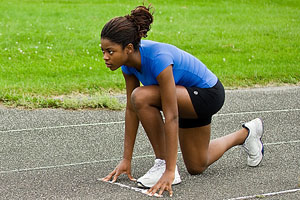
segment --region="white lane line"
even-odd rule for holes
[[[259,198],[263,198],[269,196],[273,196],[281,194],[292,193],[300,191],[300,188],[296,189],[286,190],[283,191],[275,192],[270,193],[260,194],[249,196],[238,197],[229,199],[227,200],[243,200],[248,199]]]
[[[75,163],[63,164],[61,165],[45,166],[33,168],[16,169],[12,170],[0,171],[0,174],[14,173],[19,172],[33,171],[38,170],[44,170],[56,168],[70,167],[75,166],[92,164],[106,162],[118,161],[122,159],[120,158],[112,158],[114,159],[109,159],[90,161]],[[300,143],[300,140],[296,140],[292,141],[277,142],[269,143],[264,143],[264,146],[273,145],[280,145],[287,144]],[[150,157],[154,157],[154,155],[142,155],[140,156],[134,156],[133,159],[145,158]],[[180,150],[177,154],[181,154]],[[238,148],[238,146],[235,147]]]
[[[278,142],[268,143],[264,143],[264,146],[273,145],[289,144],[295,143],[299,143],[300,141],[300,140],[296,140],[292,141],[286,141]]]
[[[289,109],[273,110],[257,111],[248,111],[242,112],[230,113],[226,113],[222,114],[222,113],[214,115],[217,116],[224,116],[237,115],[252,114],[270,113],[286,112],[289,112],[300,111],[300,109],[296,108],[294,109]]]
[[[98,163],[105,162],[115,161],[119,161],[121,159],[106,159],[108,160],[91,161],[76,163],[72,163],[59,165],[47,166],[38,167],[32,168],[14,169],[15,170],[0,171],[0,174],[5,174],[9,173],[22,172],[32,171],[39,170],[46,170],[56,168],[69,167],[82,165]]]
[[[56,168],[70,167],[82,165],[86,165],[90,164],[101,163],[106,162],[119,161],[122,159],[120,158],[112,158],[114,159],[109,159],[90,161],[76,163],[72,163],[59,165],[46,166],[31,168],[16,169],[12,170],[0,171],[0,174],[15,173],[19,172],[23,172],[39,170],[46,170]],[[151,157],[155,157],[155,155],[144,155],[142,156],[134,156],[133,159],[144,158]],[[180,153],[182,152],[177,152]]]
[[[95,126],[104,125],[111,125],[125,123],[125,121],[115,121],[113,122],[94,123],[84,124],[67,125],[48,127],[33,128],[23,129],[18,129],[10,130],[0,131],[0,133],[6,133],[14,132],[31,131],[39,130],[56,129],[64,128],[77,127]],[[296,108],[294,109],[289,109],[273,110],[257,111],[245,112],[227,113],[222,113],[214,115],[215,117],[222,116],[232,116],[236,115],[253,114],[269,113],[288,112],[300,111],[300,109]]]
[[[114,122],[109,122],[97,123],[83,124],[67,125],[58,126],[48,127],[33,128],[23,129],[8,130],[4,131],[0,131],[0,133],[7,133],[14,132],[31,131],[40,130],[55,129],[66,128],[79,127],[94,126],[105,125],[109,125],[125,123],[125,121],[116,121]]]

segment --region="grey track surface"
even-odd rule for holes
[[[124,111],[91,110],[79,111],[54,110],[50,109],[34,110],[8,109],[0,106],[0,199],[148,199],[152,198],[140,192],[114,184],[97,181],[97,179],[106,176],[116,165],[122,156],[124,124]],[[228,199],[251,196],[275,192],[273,196],[267,196],[263,199],[300,199],[299,183],[300,175],[300,86],[290,87],[267,88],[240,90],[226,90],[226,103],[220,112],[214,116],[212,124],[212,139],[219,137],[239,129],[242,123],[257,117],[263,118],[265,128],[263,140],[265,144],[265,156],[260,166],[253,168],[246,166],[246,155],[239,147],[235,147],[226,152],[222,158],[212,165],[202,175],[192,176],[187,173],[180,152],[178,156],[178,165],[183,183],[173,187],[174,193],[173,199]],[[152,166],[154,159],[153,152],[142,127],[140,127],[132,161],[132,172],[135,178],[141,176]],[[118,183],[128,186],[136,187],[135,183],[130,182],[125,175],[118,178]],[[298,191],[282,194],[278,192],[286,192],[294,188]]]

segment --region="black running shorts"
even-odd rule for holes
[[[191,99],[193,106],[199,118],[193,119],[179,118],[179,127],[182,128],[192,128],[204,126],[210,124],[213,114],[217,113],[222,107],[224,103],[225,97],[225,93],[224,88],[221,82],[218,79],[218,81],[214,87],[210,88],[186,87],[187,90]]]

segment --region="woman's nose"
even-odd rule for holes
[[[103,59],[106,60],[110,59],[108,58],[110,57],[106,54],[108,53],[104,53],[103,55]]]

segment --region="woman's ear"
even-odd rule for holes
[[[134,47],[132,43],[129,43],[125,48],[127,54],[130,54],[134,52]]]

